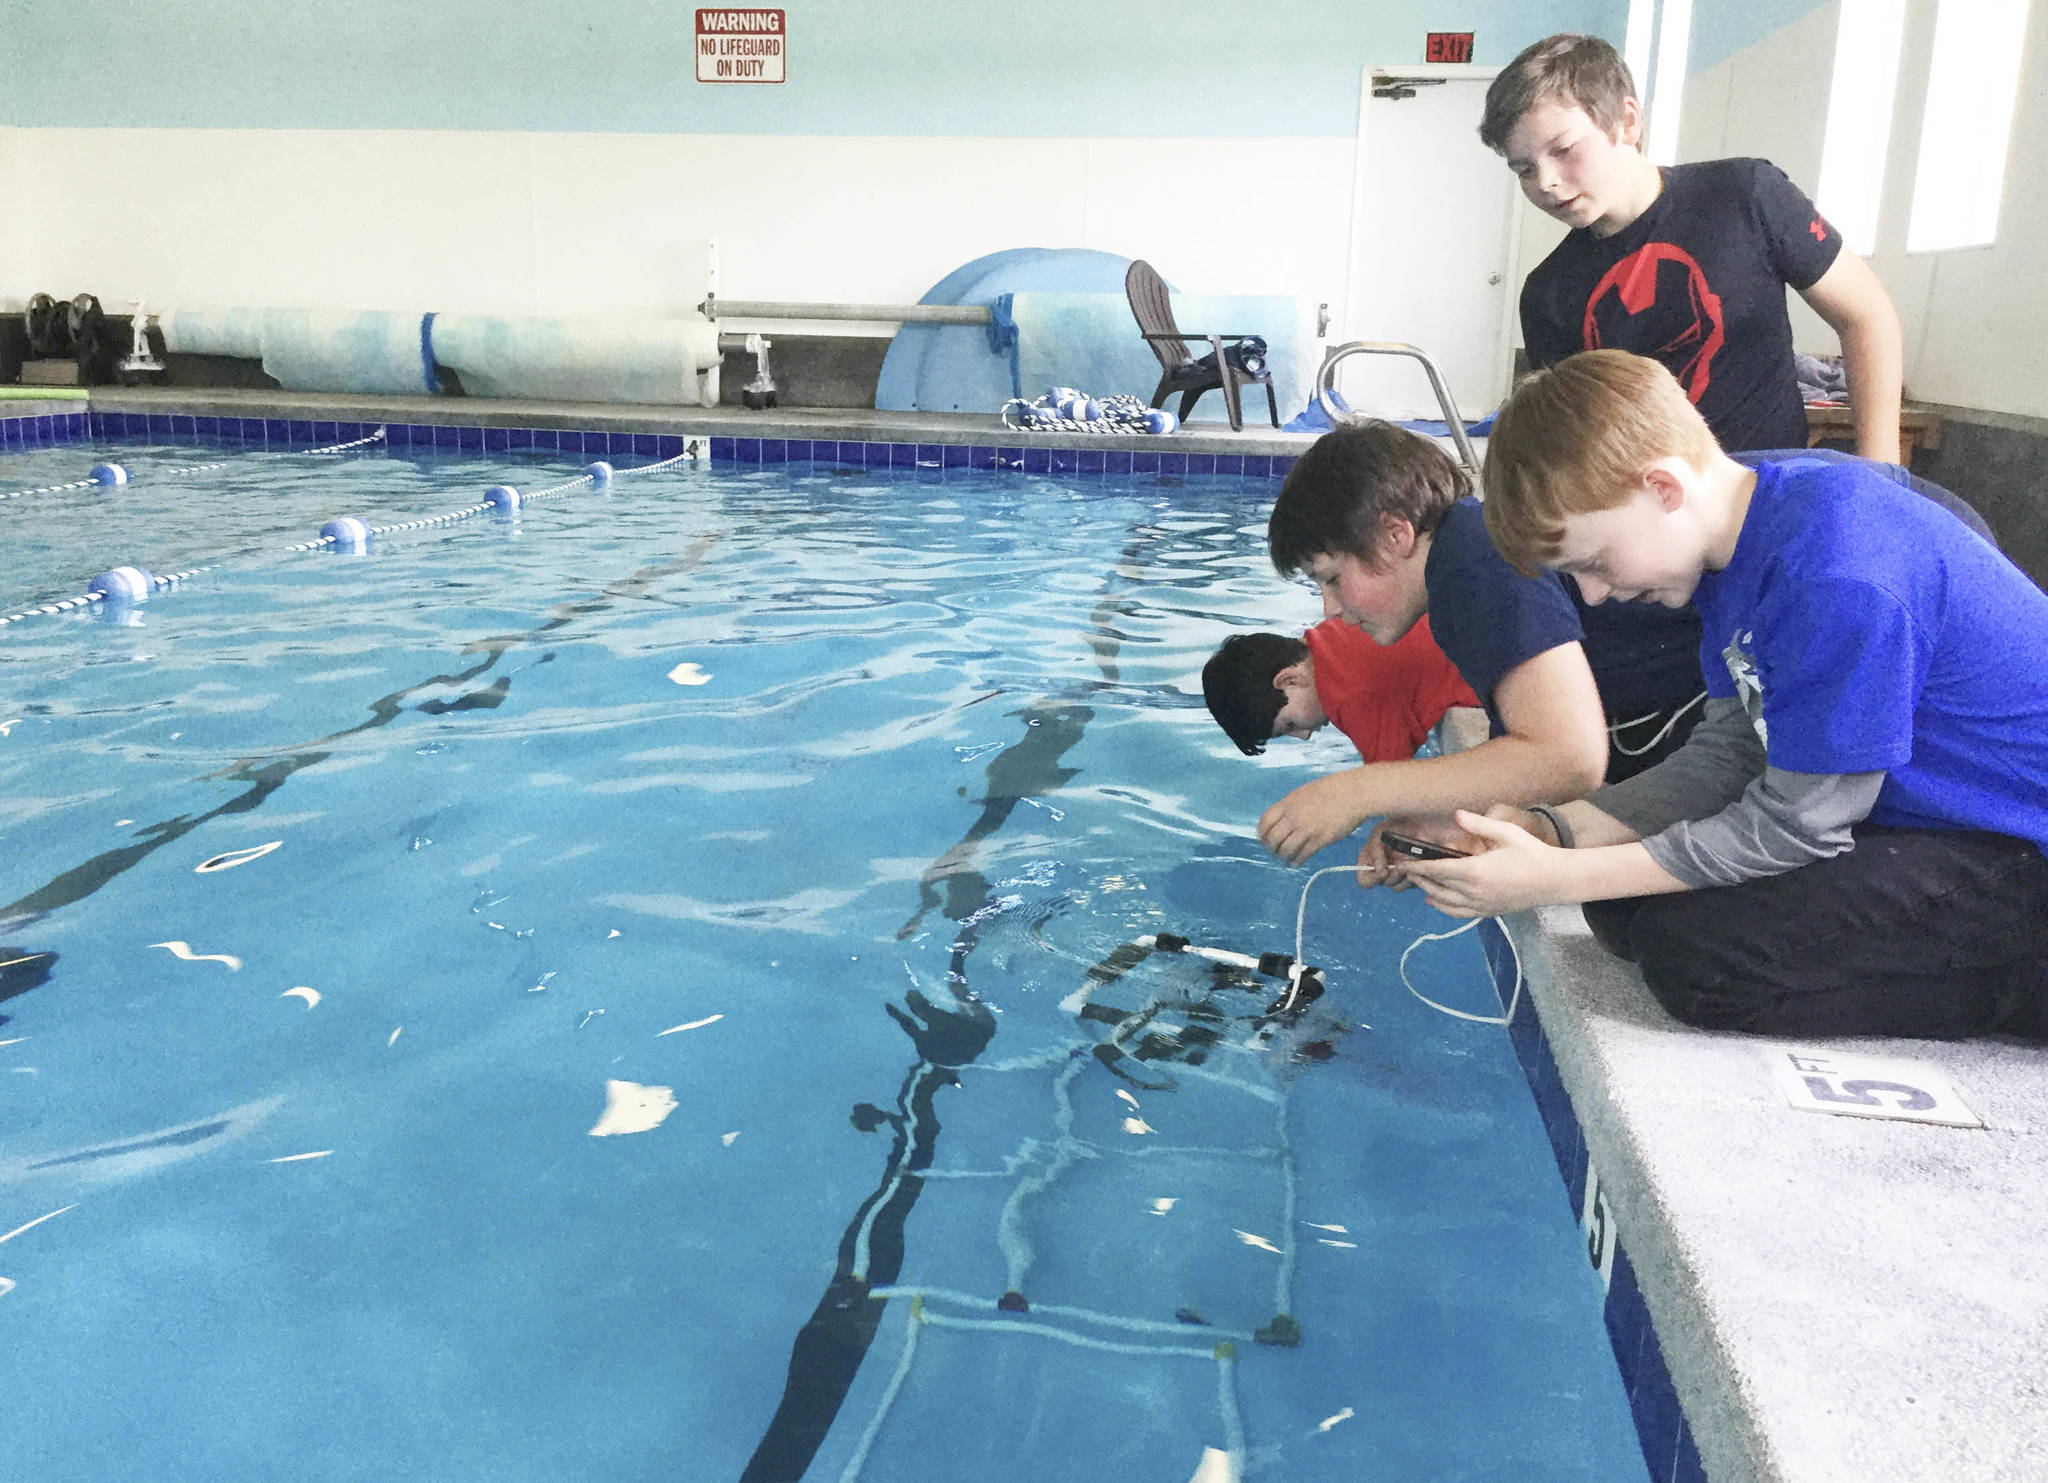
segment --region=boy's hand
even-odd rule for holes
[[[1259,820],[1258,836],[1264,847],[1290,864],[1299,864],[1321,849],[1354,832],[1368,814],[1356,804],[1351,779],[1341,772],[1301,785],[1268,809]]]
[[[1381,820],[1373,829],[1359,856],[1359,885],[1367,889],[1379,884],[1398,891],[1412,888],[1416,882],[1408,878],[1405,867],[1413,862],[1408,857],[1395,854],[1384,845],[1381,836],[1387,830],[1475,855],[1489,847],[1486,841],[1456,826],[1450,815],[1426,815],[1400,818],[1390,816]]]
[[[1360,852],[1358,862],[1358,884],[1362,890],[1384,885],[1391,890],[1406,890],[1412,886],[1399,869],[1400,859],[1392,854],[1380,840],[1387,821],[1383,820],[1372,831]]]
[[[1455,816],[1458,826],[1483,847],[1470,859],[1403,862],[1404,875],[1422,888],[1429,903],[1438,910],[1455,917],[1492,917],[1552,902],[1563,851],[1546,844],[1513,822],[1460,810]]]
[[[1544,844],[1556,844],[1555,831],[1543,817],[1530,810],[1506,804],[1496,804],[1486,811],[1486,819],[1512,824]]]

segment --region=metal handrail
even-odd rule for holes
[[[1365,414],[1343,412],[1332,400],[1335,367],[1344,359],[1357,354],[1393,355],[1410,357],[1420,362],[1434,391],[1452,440],[1462,461],[1476,480],[1480,473],[1479,464],[1448,386],[1434,362],[1418,346],[1397,342],[1377,342],[1360,340],[1333,347],[1327,353],[1317,379],[1317,398],[1333,425],[1374,420]]]
[[[922,305],[854,304],[798,301],[746,301],[708,296],[698,307],[708,318],[853,321],[860,322],[986,325],[993,319],[988,305]]]

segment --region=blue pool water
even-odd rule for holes
[[[1597,1300],[1535,1111],[1503,1031],[1436,1016],[1400,989],[1399,951],[1444,922],[1416,900],[1326,879],[1309,899],[1306,951],[1331,991],[1292,1026],[1263,1019],[1267,999],[1187,959],[1116,951],[1158,931],[1237,951],[1290,950],[1300,882],[1249,837],[1266,803],[1345,755],[1338,741],[1242,759],[1200,708],[1199,662],[1232,625],[1301,626],[1314,599],[1273,579],[1261,548],[1270,481],[1046,478],[960,471],[673,467],[527,509],[386,537],[366,556],[280,552],[340,513],[392,524],[575,476],[563,459],[294,458],[73,444],[0,460],[0,490],[61,481],[118,452],[134,486],[0,504],[0,609],[72,595],[109,565],[211,569],[130,612],[66,613],[0,628],[0,1326],[9,1356],[9,1470],[40,1479],[1144,1479],[1220,1478],[1613,1480],[1644,1476]],[[1421,988],[1476,1013],[1498,1010],[1470,935],[1416,954]]]

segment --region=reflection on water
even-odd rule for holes
[[[378,458],[234,465],[143,524],[148,479],[59,517],[15,522],[0,603],[65,590],[118,560],[171,569],[255,547],[114,625],[75,615],[12,626],[0,651],[0,1042],[0,1162],[0,1228],[42,1219],[3,1246],[9,1343],[34,1356],[9,1393],[24,1477],[582,1477],[596,1455],[617,1478],[1190,1478],[1625,1477],[1640,1464],[1539,1126],[1499,1032],[1435,1022],[1390,994],[1394,956],[1429,921],[1417,901],[1320,895],[1309,926],[1331,992],[1296,1016],[1272,1015],[1273,986],[1220,963],[1122,950],[1163,933],[1252,956],[1290,944],[1298,881],[1249,840],[1258,810],[1331,751],[1245,764],[1203,713],[1193,676],[1230,628],[1313,622],[1309,594],[1273,581],[1260,549],[1269,483],[1048,480],[925,470],[674,470],[521,511],[382,539],[366,556],[265,554],[343,511],[386,522],[460,509],[490,484],[560,476],[563,462]],[[385,1419],[332,1450],[334,1400]]]

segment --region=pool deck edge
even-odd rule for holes
[[[93,412],[161,414],[470,427],[581,429],[688,436],[807,440],[824,438],[951,445],[989,445],[1229,455],[1299,456],[1318,434],[1281,432],[1260,424],[1234,433],[1226,425],[1197,423],[1169,435],[1122,433],[1027,433],[1008,427],[994,414],[783,408],[754,411],[738,407],[633,405],[415,396],[387,396],[195,387],[94,388],[90,402]]]
[[[1664,1015],[1633,970],[1596,945],[1576,908],[1554,908],[1510,920],[1534,1006],[1643,1301],[1706,1476],[1716,1483],[1827,1483],[1862,1475],[1916,1483],[2016,1483],[2037,1477],[2048,1445],[2048,1260],[2048,1060],[2035,1048],[1995,1041],[1791,1040],[1691,1031]],[[1763,1048],[1783,1045],[1933,1063],[1987,1125],[1979,1130],[1794,1110],[1774,1085]],[[1680,1458],[1667,1476],[1687,1478]]]

